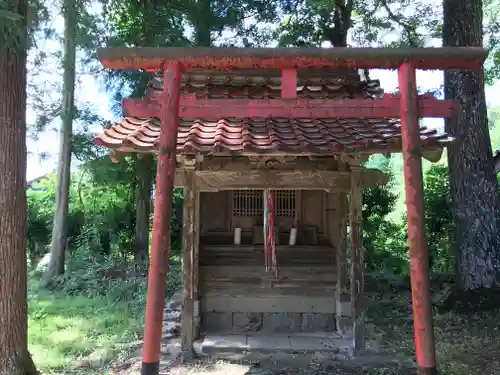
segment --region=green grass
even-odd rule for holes
[[[59,291],[53,292],[42,289],[36,280],[32,277],[29,282],[29,349],[39,370],[46,374],[66,374],[79,373],[83,374],[102,373],[103,369],[110,360],[128,351],[133,343],[137,341],[142,333],[144,315],[142,306],[128,301],[120,301],[103,296],[68,295]]]
[[[101,280],[98,276],[98,269],[93,265],[67,274],[67,280],[54,292],[41,287],[38,276],[30,274],[28,282],[29,323],[29,348],[38,369],[44,374],[77,374],[82,375],[103,374],[111,361],[117,361],[124,358],[139,347],[143,331],[146,287],[144,278],[124,280]],[[181,271],[179,264],[173,260],[167,278],[167,296],[179,290]]]

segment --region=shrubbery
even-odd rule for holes
[[[65,275],[54,285],[69,294],[104,295],[111,299],[133,301],[142,304],[146,294],[146,279],[144,274],[135,271],[133,247],[135,205],[134,199],[135,185],[130,183],[132,174],[133,160],[126,160],[120,165],[113,164],[102,158],[97,166],[93,165],[92,174],[87,168],[73,175],[70,194],[68,222],[68,238],[67,267]],[[50,175],[45,179],[28,191],[28,254],[33,271],[42,257],[49,251],[55,205],[56,179],[54,175]],[[174,195],[172,225],[172,260],[167,282],[167,293],[172,294],[180,286],[180,270],[179,259],[182,204],[182,190],[176,189]]]

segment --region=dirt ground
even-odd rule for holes
[[[373,348],[378,348],[352,360],[339,362],[330,358],[324,353],[309,355],[282,356],[278,353],[272,356],[249,362],[215,360],[204,357],[181,365],[177,351],[167,350],[171,355],[165,354],[160,373],[164,375],[323,375],[375,375],[379,374],[396,375],[411,375],[416,373],[413,361],[414,355],[413,329],[410,296],[409,292],[398,292],[372,293],[366,298],[367,318],[366,330],[368,338]],[[462,316],[451,312],[440,315],[435,312],[434,319],[438,368],[441,374],[450,375],[500,375],[500,311],[469,313]],[[139,350],[127,360],[113,364],[108,374],[119,375],[139,375],[141,362]]]
[[[208,358],[195,360],[185,364],[173,363],[161,367],[160,374],[167,375],[363,375],[374,374],[409,375],[416,374],[415,368],[396,363],[387,365],[381,364],[381,358],[371,360],[366,364],[354,363],[342,363],[324,358],[307,358],[299,356],[292,358],[288,355],[286,359],[270,358],[254,362],[213,360]],[[140,375],[140,358],[132,363],[116,367],[113,374],[122,375]]]

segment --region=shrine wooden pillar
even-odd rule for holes
[[[193,256],[193,292],[194,324],[194,335],[195,339],[199,337],[200,331],[200,325],[201,321],[200,312],[199,287],[199,264],[200,242],[200,215],[201,197],[201,193],[196,187],[195,200],[195,209],[194,213],[195,223],[195,232]]]
[[[184,361],[194,356],[193,344],[197,334],[197,327],[199,318],[198,305],[198,241],[197,237],[199,237],[197,225],[199,222],[197,218],[199,203],[199,194],[196,188],[195,179],[194,163],[188,168],[185,163],[184,182],[185,182],[183,206],[183,227],[182,256],[183,284],[182,293],[183,301],[181,319],[181,347]]]
[[[401,65],[398,72],[400,94],[402,146],[404,169],[408,226],[408,243],[409,247],[413,314],[414,318],[414,330],[418,371],[418,375],[433,375],[437,373],[430,293],[428,254],[424,223],[423,183],[418,112],[416,77],[416,70],[412,63],[408,62]]]
[[[343,307],[349,304],[350,299],[348,289],[347,256],[347,245],[346,241],[347,233],[347,193],[341,192],[335,195],[335,211],[336,216],[332,233],[335,235],[336,249],[336,300],[336,326],[337,332],[341,335],[348,334],[351,330],[351,325],[350,312]],[[330,219],[333,213],[329,213]]]
[[[169,264],[170,240],[170,225],[172,214],[172,199],[176,162],[176,153],[179,119],[181,67],[180,63],[174,61],[166,64],[164,74],[164,86],[160,114],[161,126],[156,183],[152,240],[149,269],[144,338],[144,343],[141,375],[157,375],[159,371],[160,354],[162,335],[163,314],[166,284],[166,276]]]
[[[352,324],[353,346],[353,350],[361,350],[365,349],[364,306],[363,300],[364,296],[364,252],[362,227],[363,223],[362,212],[362,192],[363,187],[361,170],[357,166],[352,166],[349,206],[350,236],[350,291],[351,313]]]

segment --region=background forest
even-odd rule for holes
[[[103,127],[119,119],[121,98],[142,96],[149,77],[148,73],[103,71],[96,59],[96,48],[104,46],[348,46],[436,46],[442,44],[443,24],[443,2],[435,0],[232,0],[101,0],[32,0],[29,13],[30,43],[28,58],[28,125],[32,157],[47,158],[46,154],[37,152],[37,143],[55,128],[59,129],[60,150],[58,171],[28,182],[28,255],[30,271],[29,288],[30,297],[29,320],[30,350],[38,367],[49,373],[58,373],[64,368],[85,368],[87,373],[108,364],[110,359],[127,352],[141,338],[145,297],[145,269],[147,265],[154,185],[155,161],[152,157],[128,156],[114,164],[105,150],[93,145],[93,135]],[[402,160],[401,154],[377,155],[369,159],[368,166],[380,169],[392,176],[389,186],[364,191],[364,241],[369,278],[388,280],[396,285],[407,285],[409,273]],[[457,262],[461,239],[456,237],[449,173],[458,173],[448,167],[448,159],[445,153],[438,164],[424,163],[425,199],[425,223],[427,230],[432,278],[438,281],[457,281],[460,277]],[[491,48],[492,52],[485,68],[485,85],[495,85],[500,75],[500,1],[486,0],[482,5],[484,34],[471,27],[469,37]],[[182,191],[176,190],[174,202],[171,265],[168,281],[168,293],[176,292],[180,283],[179,268]],[[489,142],[494,150],[500,147],[500,101],[487,107]],[[109,96],[112,106],[103,112],[88,96],[88,80],[95,80]],[[445,89],[441,81],[423,89],[442,96]],[[460,5],[466,14],[467,2],[447,1]],[[448,374],[468,374],[455,369],[451,366]],[[492,161],[491,150],[485,148],[486,160]],[[456,22],[473,22],[465,16]],[[451,12],[447,17],[459,17]]]

